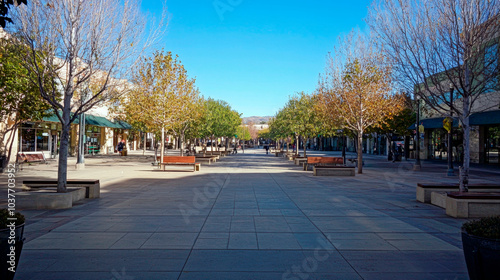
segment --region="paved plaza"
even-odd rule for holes
[[[169,172],[159,171],[151,165],[152,156],[142,156],[142,152],[132,152],[129,157],[109,156],[86,159],[86,169],[81,171],[69,170],[69,178],[101,179],[101,198],[85,201],[67,210],[25,210],[27,242],[24,247],[16,278],[25,280],[94,279],[316,279],[469,279],[461,247],[460,227],[464,220],[447,217],[443,209],[415,201],[415,183],[433,181],[454,182],[458,179],[446,177],[446,165],[424,162],[422,172],[413,172],[409,161],[392,163],[379,156],[366,156],[364,174],[353,177],[315,177],[285,159],[267,155],[263,149],[248,149],[243,153],[226,157],[211,165],[202,164],[200,172],[188,172],[189,167]],[[55,178],[57,174],[55,162],[48,165],[31,165],[18,173],[18,180],[33,178]],[[471,182],[498,182],[500,172],[496,168],[472,169]],[[75,159],[70,159],[70,169]]]

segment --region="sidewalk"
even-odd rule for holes
[[[353,177],[315,177],[284,159],[265,154],[264,149],[246,149],[245,153],[223,158],[213,165],[202,165],[201,172],[161,172],[151,165],[152,155],[132,154],[127,157],[100,157],[86,159],[86,170],[69,172],[69,178],[101,179],[102,185],[101,199],[85,201],[72,209],[43,211],[29,210],[23,212],[28,218],[26,229],[27,241],[15,279],[292,279],[468,279],[461,246],[460,227],[464,220],[447,217],[442,209],[415,201],[415,186],[418,181],[457,181],[446,176],[446,166],[424,164],[421,172],[411,171],[412,162],[388,162],[379,156],[365,156],[364,174]],[[55,164],[32,166],[17,175],[22,178],[57,177]],[[498,181],[500,175],[489,171],[484,174],[472,174],[472,182]]]

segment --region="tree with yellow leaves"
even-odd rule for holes
[[[186,70],[177,56],[173,56],[171,52],[165,53],[161,51],[156,51],[152,57],[143,58],[139,66],[134,74],[133,80],[135,87],[124,100],[124,106],[126,114],[126,120],[132,123],[139,123],[148,130],[160,134],[161,140],[161,159],[163,161],[165,136],[165,131],[175,131],[183,135],[188,127],[190,122],[197,118],[197,112],[202,103],[200,99],[198,90],[195,86],[195,80],[188,78]]]
[[[362,173],[362,145],[363,135],[368,128],[377,125],[400,111],[402,107],[402,101],[397,95],[393,94],[391,75],[391,68],[385,57],[371,42],[368,37],[356,31],[353,31],[345,37],[340,38],[334,52],[330,54],[325,73],[318,86],[317,93],[319,111],[323,113],[323,118],[331,118],[332,123],[339,124],[342,128],[350,130],[357,135],[357,149],[358,173]]]

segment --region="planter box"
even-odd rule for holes
[[[500,279],[500,269],[498,269],[500,262],[500,240],[488,239],[470,235],[465,232],[462,232],[462,241],[464,254],[467,265],[470,280],[495,280]]]
[[[446,198],[446,214],[456,218],[472,218],[487,217],[500,214],[500,193],[478,193],[474,192],[462,193],[454,192],[448,194]]]
[[[65,193],[57,193],[53,188],[43,189],[42,188],[36,191],[26,191],[17,193],[17,207],[21,209],[64,209],[71,208],[74,202],[84,199],[86,195],[86,188],[68,188],[68,191]]]
[[[295,165],[300,165],[308,160],[307,159],[306,157],[296,157],[294,161]]]
[[[15,244],[9,244],[9,237],[11,237],[11,231],[9,228],[0,230],[0,279],[10,280],[14,279],[15,273],[9,270],[12,266],[10,262],[11,260],[10,256],[7,256],[7,254],[11,254],[11,247],[15,247],[15,264],[14,268],[17,272],[17,266],[19,262],[25,239],[24,236],[24,228],[25,224],[23,224],[15,227],[14,231],[15,237],[13,240],[15,240]]]
[[[431,197],[431,204],[432,204],[441,208],[446,209],[446,201],[447,193],[445,192],[432,192]]]
[[[66,181],[68,187],[81,188],[86,188],[85,194],[85,198],[91,198],[91,199],[100,197],[100,180],[88,180],[70,179]],[[57,180],[24,180],[23,182],[22,189],[29,190],[44,187],[48,187],[57,188]]]
[[[417,183],[416,196],[417,201],[425,203],[431,203],[431,196],[432,192],[449,192],[458,191],[459,187],[458,184],[444,184],[422,183]],[[469,190],[473,190],[475,192],[500,192],[500,185],[490,184],[474,184],[469,186]]]
[[[316,165],[313,169],[313,175],[316,176],[355,176],[355,168],[353,167],[337,166],[324,166],[316,167]]]

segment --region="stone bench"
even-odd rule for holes
[[[355,176],[355,168],[353,167],[341,166],[314,166],[313,169],[313,175],[316,176]]]
[[[305,157],[296,157],[294,160],[295,165],[301,165],[305,162],[307,162],[307,158]]]
[[[425,203],[431,203],[431,196],[432,192],[447,192],[458,191],[460,185],[456,184],[436,183],[417,183],[416,196],[417,201]],[[500,192],[500,185],[496,184],[470,184],[468,189],[477,192]]]
[[[466,192],[462,193],[458,192],[447,193],[446,202],[446,214],[456,218],[475,218],[492,216],[500,214],[500,193],[494,192]]]
[[[213,162],[216,162],[217,158],[216,157],[204,156],[196,156],[196,161],[205,162],[209,165]]]
[[[67,179],[67,187],[78,188],[85,188],[85,198],[91,198],[91,199],[100,197],[100,180],[91,180],[71,179]],[[22,189],[27,190],[36,189],[49,187],[50,188],[57,188],[57,179],[47,179],[45,180],[23,180],[22,185]]]

